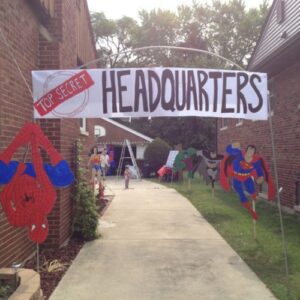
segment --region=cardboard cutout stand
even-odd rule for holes
[[[6,185],[0,194],[1,204],[10,224],[19,227],[27,227],[30,239],[38,244],[44,242],[48,234],[48,225],[47,216],[50,212],[56,199],[56,193],[53,186],[60,187],[65,187],[73,182],[74,177],[67,163],[55,149],[41,130],[39,126],[33,123],[27,123],[20,131],[12,142],[0,156],[0,184]],[[29,144],[31,148],[32,163],[27,163],[11,160],[15,152],[21,147]],[[41,147],[48,153],[51,163],[49,164],[43,164],[40,151]]]

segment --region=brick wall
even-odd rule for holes
[[[298,63],[274,77],[269,88],[273,96],[271,99],[271,106],[274,112],[272,120],[274,134],[275,148],[278,172],[279,186],[283,187],[281,198],[283,205],[293,208],[296,203],[295,186],[297,175],[300,171],[300,109],[299,105],[300,101],[300,63]],[[273,159],[271,143],[269,121],[244,121],[241,126],[236,126],[236,120],[231,119],[228,124],[228,128],[220,131],[221,119],[218,123],[218,147],[220,154],[224,151],[227,144],[238,140],[244,148],[248,144],[253,144],[257,146],[259,152],[264,156],[271,166],[273,166]]]
[[[47,53],[54,58],[50,65],[47,62],[47,57],[42,50],[41,55],[46,61],[40,61],[40,69],[73,69],[77,67],[78,61],[86,62],[95,59],[95,49],[93,46],[93,40],[91,35],[87,34],[89,31],[89,24],[86,1],[79,1],[79,7],[75,1],[71,0],[66,0],[62,1],[56,0],[56,15],[65,21],[59,23],[61,27],[52,26],[52,35],[57,36],[59,40],[58,51],[58,55],[53,55],[49,53],[49,49],[56,51],[56,43],[43,41],[44,45],[46,44]],[[55,206],[52,212],[49,216],[49,221],[51,220],[52,227],[45,245],[51,247],[56,247],[61,245],[70,237],[72,221],[73,206],[71,194],[73,186],[58,191],[58,198]],[[57,137],[59,141],[58,149],[63,156],[70,164],[74,171],[74,147],[76,139],[85,137],[80,135],[80,123],[78,119],[48,121],[50,128],[44,126],[44,131],[52,141],[54,136],[51,133],[51,123],[57,124],[57,133],[53,140]],[[56,58],[59,58],[59,67],[52,64]],[[86,143],[85,147],[90,147]],[[77,45],[85,45],[80,47]]]
[[[37,68],[38,60],[38,29],[36,17],[24,1],[18,0],[5,0],[0,2],[0,27],[10,45],[12,50],[8,50],[5,46],[0,34],[0,101],[0,152],[2,152],[25,122],[32,119],[32,105],[30,93],[27,89],[19,74],[10,54],[13,53],[29,85],[31,86],[31,70]],[[9,266],[15,260],[19,261],[29,256],[34,249],[34,245],[27,237],[27,230],[13,227],[8,224],[4,213],[0,206],[0,266]],[[21,149],[14,158],[20,160],[23,149]]]
[[[55,9],[54,18],[45,20],[39,13],[39,8],[34,6],[31,1],[17,0],[0,0],[0,27],[7,38],[13,50],[9,51],[0,41],[0,152],[2,152],[25,122],[32,120],[32,99],[30,93],[26,88],[9,54],[13,52],[27,81],[31,88],[31,71],[39,69],[53,69],[76,68],[78,59],[84,62],[95,59],[95,51],[91,34],[87,34],[90,29],[86,1],[60,0],[55,0]],[[0,205],[0,267],[9,265],[14,261],[22,261],[34,252],[35,246],[27,237],[26,229],[15,228],[9,225]],[[70,237],[71,227],[72,210],[71,191],[72,187],[57,191],[57,200],[51,213],[48,217],[49,225],[49,235],[46,242],[46,246],[59,246]],[[55,147],[72,166],[74,159],[74,144],[76,139],[81,137],[79,129],[79,120],[45,120],[38,122]],[[22,148],[13,158],[20,159],[24,151]],[[41,34],[41,25],[45,28],[48,34]],[[81,33],[77,31],[80,23]],[[81,3],[79,8],[76,2]]]

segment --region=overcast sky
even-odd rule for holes
[[[89,10],[95,12],[104,12],[107,18],[112,19],[118,19],[124,16],[129,16],[135,19],[139,18],[138,17],[138,11],[142,9],[149,10],[156,8],[167,9],[176,11],[176,7],[183,4],[188,5],[192,4],[193,0],[131,0],[108,0],[104,1],[94,0],[88,0]],[[246,5],[249,7],[258,7],[264,0],[245,0]],[[198,0],[198,2],[206,2],[208,1]],[[268,1],[271,2],[271,0]]]

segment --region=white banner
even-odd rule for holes
[[[259,120],[266,120],[268,116],[267,101],[267,75],[263,73],[256,73],[240,71],[205,69],[166,68],[126,68],[122,69],[59,70],[39,71],[33,71],[34,118],[91,118],[104,117],[111,118],[128,117],[195,116],[204,117],[237,118]]]

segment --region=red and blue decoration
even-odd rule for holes
[[[227,145],[226,151],[227,153],[221,163],[221,167],[220,182],[222,186],[226,191],[230,190],[231,183],[238,196],[242,204],[249,212],[255,221],[257,218],[257,214],[251,207],[248,201],[245,191],[250,195],[253,201],[255,201],[257,197],[256,184],[261,184],[265,181],[268,185],[268,200],[272,200],[275,196],[275,187],[267,164],[263,157],[258,154],[254,145],[248,145],[245,151],[241,151],[238,144]]]
[[[197,154],[197,150],[193,148],[188,148],[187,150],[183,150],[179,152],[175,158],[174,165],[174,172],[183,171],[188,171],[188,177],[189,179],[193,178],[193,159]]]
[[[70,185],[74,180],[74,176],[67,163],[51,144],[38,125],[31,123],[27,123],[20,131],[4,152],[0,154],[0,185],[5,185],[0,195],[0,201],[10,224],[19,227],[28,227],[30,239],[35,242],[40,243],[44,242],[48,234],[48,225],[47,216],[52,209],[56,199],[56,192],[54,187],[64,187]],[[30,144],[32,161],[31,163],[27,163],[11,160],[18,148],[25,146]],[[41,157],[40,148],[43,148],[47,153],[50,159],[51,163],[44,164]]]

